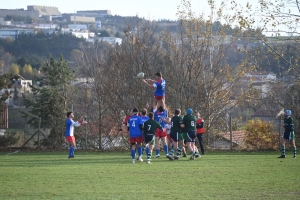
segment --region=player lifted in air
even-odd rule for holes
[[[136,114],[138,114],[138,109],[136,108],[135,107],[132,111],[132,115],[128,122],[127,126],[129,127],[130,137],[130,142],[132,146],[131,150],[132,162],[133,163],[135,163],[136,145],[138,150],[139,161],[141,162],[143,161],[142,156],[142,144],[144,139],[141,131],[143,127],[143,125],[142,118]]]
[[[143,82],[148,86],[152,88],[155,88],[154,95],[153,108],[153,112],[155,112],[157,108],[157,104],[160,100],[162,106],[165,108],[165,89],[166,83],[164,79],[162,78],[162,74],[158,72],[154,75],[156,75],[156,80],[148,79],[143,79]],[[152,83],[152,85],[147,82],[148,81]]]

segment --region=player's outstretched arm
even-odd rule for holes
[[[150,84],[144,79],[141,81],[149,87],[154,88],[154,86]]]

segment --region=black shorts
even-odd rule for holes
[[[186,142],[195,142],[196,135],[196,131],[188,131],[186,135],[187,135],[188,139],[187,137]]]
[[[175,142],[181,141],[182,140],[182,136],[181,133],[177,132],[171,132],[170,135],[171,139]]]
[[[294,138],[294,132],[292,131],[285,131],[283,137],[284,139],[290,141],[294,140],[295,136]]]
[[[155,141],[155,135],[151,134],[148,134],[144,136],[145,138],[145,140],[144,140],[147,145],[148,143],[153,144]]]

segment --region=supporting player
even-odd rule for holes
[[[67,141],[70,145],[69,154],[68,158],[74,158],[74,154],[76,147],[76,142],[74,134],[74,127],[78,127],[82,125],[87,123],[88,122],[84,121],[82,117],[76,122],[73,121],[74,117],[74,113],[72,112],[68,112],[67,115],[66,125],[66,129],[65,136]]]
[[[191,151],[192,155],[190,159],[190,160],[194,160],[196,155],[195,141],[196,135],[196,118],[193,114],[192,116],[193,110],[190,108],[189,107],[186,111],[186,115],[184,116],[182,121],[180,125],[182,127],[180,128],[185,128],[186,133],[186,141],[188,149]]]
[[[149,116],[149,120],[148,120],[144,123],[144,127],[143,130],[145,139],[146,147],[147,160],[147,164],[150,164],[152,153],[153,147],[155,144],[155,133],[157,129],[163,131],[162,127],[157,121],[153,120],[154,115],[153,114],[151,111],[148,116]]]
[[[145,108],[141,110],[141,118],[144,125],[144,121],[145,123],[149,118],[147,115],[147,108],[146,110]],[[142,149],[142,153],[143,155],[145,149],[143,146]],[[142,132],[143,134],[143,129]],[[144,137],[144,134],[143,135]]]
[[[158,110],[154,113],[154,119],[158,122],[159,122],[162,127],[165,130],[163,131],[159,130],[161,129],[157,129],[155,134],[156,144],[156,158],[159,158],[160,156],[160,138],[163,144],[166,155],[166,157],[170,159],[171,156],[169,156],[168,149],[168,147],[166,137],[167,136],[165,128],[165,122],[161,120],[167,117],[167,110],[162,106],[160,106]]]
[[[294,121],[292,117],[291,116],[291,112],[290,110],[286,110],[284,121],[284,125],[283,126],[285,129],[285,131],[282,139],[281,146],[282,155],[277,158],[284,158],[286,157],[285,152],[285,145],[286,141],[290,141],[293,147],[293,150],[294,154],[293,158],[296,158],[296,147],[295,143],[294,128]]]
[[[158,72],[154,75],[156,75],[156,81],[151,79],[143,79],[143,82],[148,86],[152,88],[155,88],[154,94],[153,107],[153,111],[154,113],[157,109],[157,103],[160,102],[161,102],[161,104],[165,109],[165,89],[166,83],[164,79],[162,78],[162,74]],[[147,81],[151,82],[153,84],[149,84]]]
[[[127,126],[129,127],[130,137],[130,142],[132,146],[131,149],[132,163],[135,163],[136,146],[137,146],[138,152],[138,159],[141,163],[143,161],[142,156],[142,144],[144,139],[141,131],[143,127],[143,123],[141,118],[142,117],[138,116],[138,110],[139,109],[135,108],[132,110],[132,114],[133,114],[129,120]]]

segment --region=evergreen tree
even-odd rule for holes
[[[41,72],[44,75],[41,77],[35,77],[36,81],[39,84],[36,86],[31,86],[35,98],[32,100],[23,95],[24,103],[28,111],[21,110],[21,114],[22,112],[25,117],[30,119],[26,122],[36,127],[38,126],[38,117],[42,118],[41,119],[41,128],[50,130],[50,134],[48,137],[53,143],[56,147],[60,147],[63,142],[66,114],[68,110],[67,104],[70,98],[66,95],[68,91],[72,90],[71,81],[73,78],[73,74],[67,64],[66,59],[65,61],[62,56],[57,60],[51,57],[42,67]],[[48,143],[42,143],[46,145]]]

